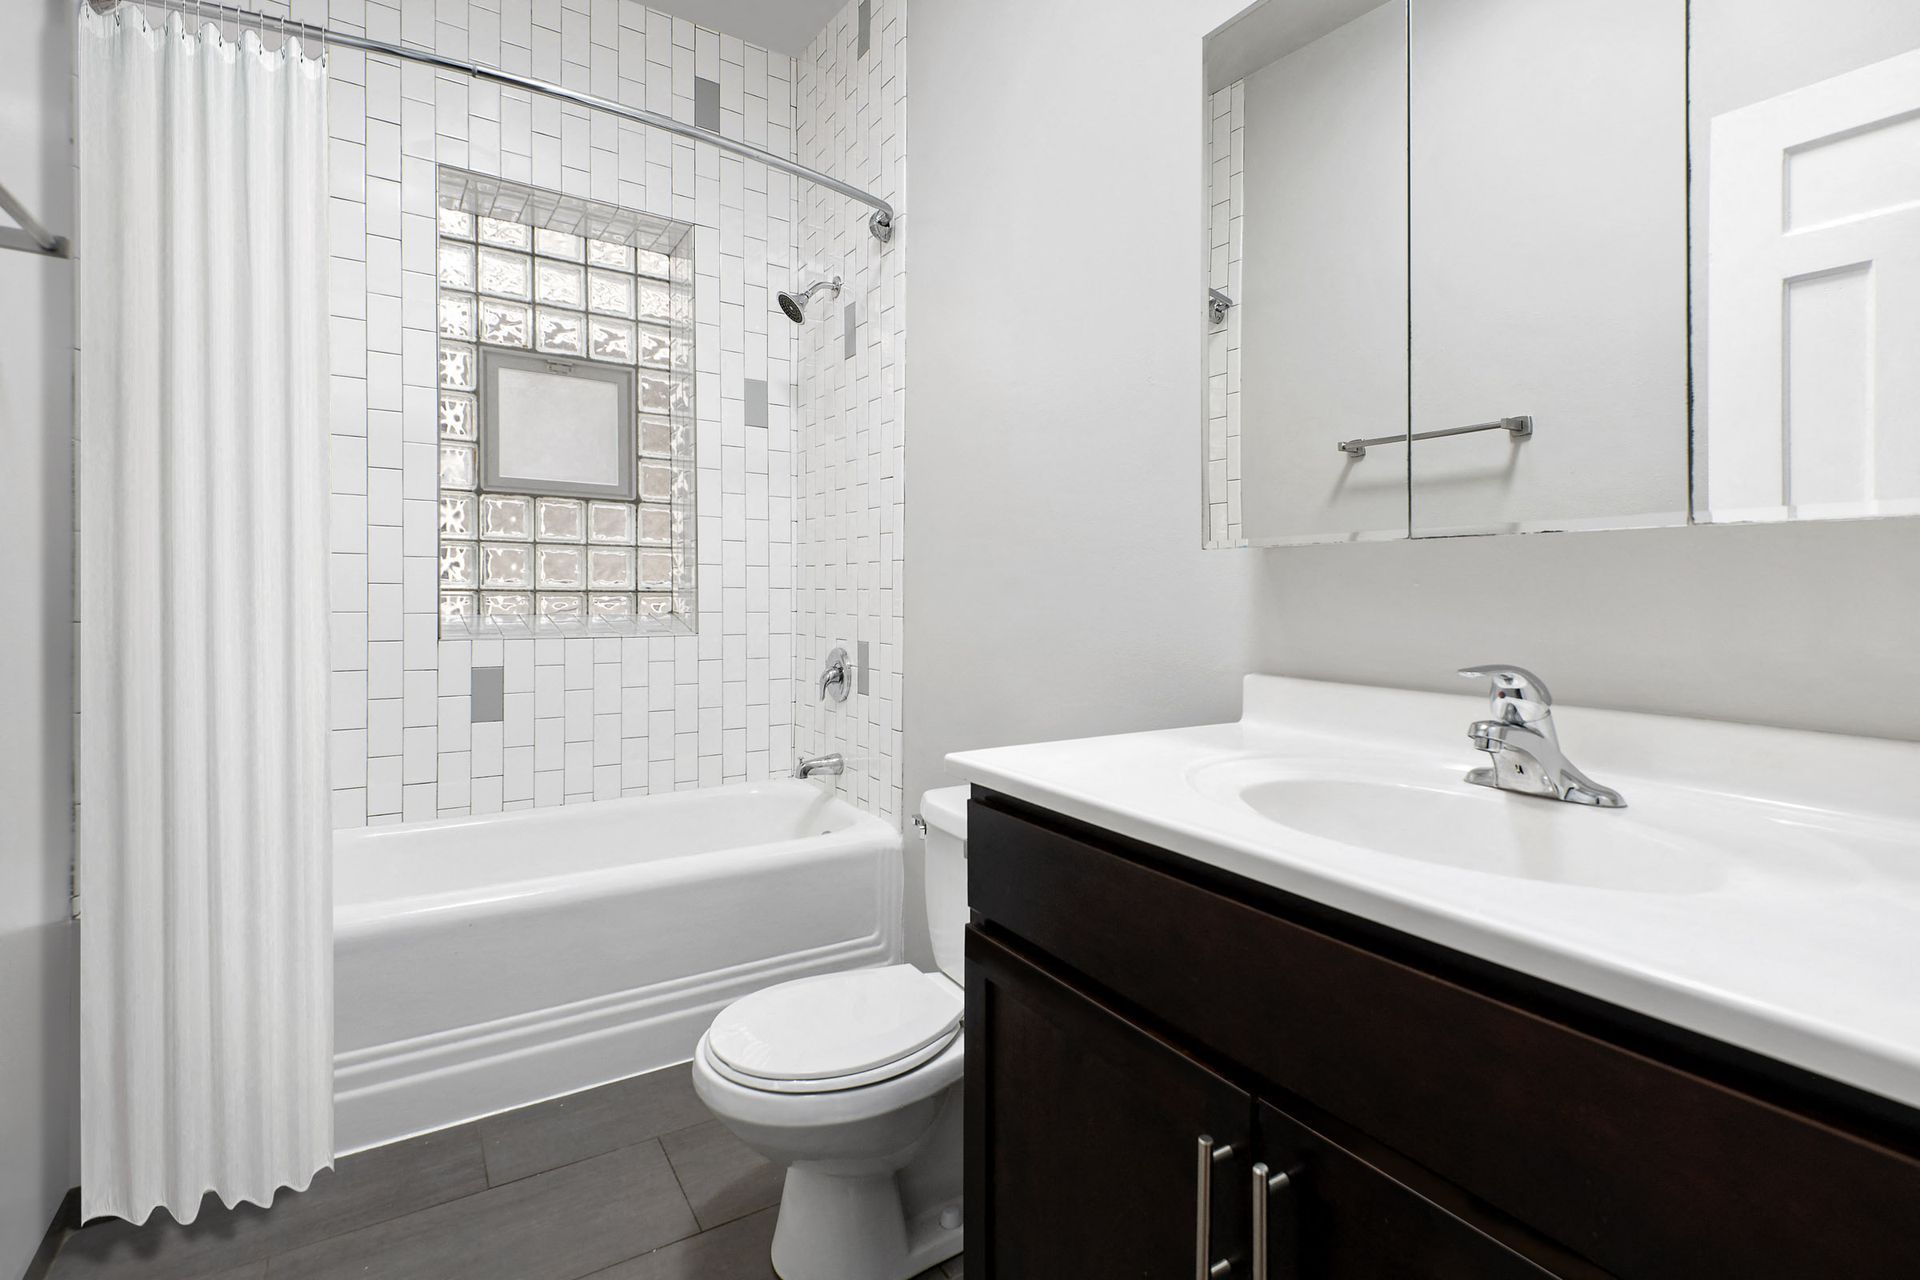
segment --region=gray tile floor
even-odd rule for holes
[[[772,1280],[768,1255],[780,1190],[780,1171],[747,1149],[709,1115],[694,1094],[687,1068],[675,1067],[342,1159],[301,1194],[283,1192],[272,1208],[224,1208],[210,1196],[194,1224],[183,1228],[162,1212],[141,1227],[109,1219],[85,1226],[62,1242],[47,1280],[337,1280],[344,1277],[425,1280]],[[963,1275],[958,1257],[919,1280],[945,1280]]]

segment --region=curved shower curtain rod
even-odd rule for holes
[[[645,126],[708,144],[833,191],[874,209],[867,223],[873,236],[884,244],[892,239],[894,210],[890,203],[857,187],[751,145],[675,119],[597,96],[427,50],[408,47],[205,0],[138,0],[165,9],[253,26],[272,26],[329,45],[426,64],[499,85],[541,95],[602,112]],[[129,0],[88,0],[96,11],[106,12]]]

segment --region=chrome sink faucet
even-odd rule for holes
[[[1460,669],[1461,677],[1491,679],[1489,719],[1473,722],[1467,733],[1476,748],[1489,754],[1493,764],[1469,771],[1466,782],[1516,793],[1605,808],[1623,808],[1627,804],[1617,791],[1594,782],[1568,761],[1559,743],[1552,717],[1552,697],[1544,682],[1532,673],[1512,664],[1491,664]]]

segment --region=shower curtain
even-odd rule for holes
[[[173,19],[154,29],[131,4],[101,15],[82,2],[78,39],[78,703],[78,880],[81,944],[81,1211],[143,1221],[157,1206],[190,1223],[205,1194],[268,1205],[279,1187],[303,1188],[332,1158],[332,1005],[328,711],[326,74],[294,44],[267,51],[251,31],[233,42]]]

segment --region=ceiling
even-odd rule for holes
[[[801,56],[809,43],[845,4],[847,0],[648,0],[649,6],[787,55]]]

